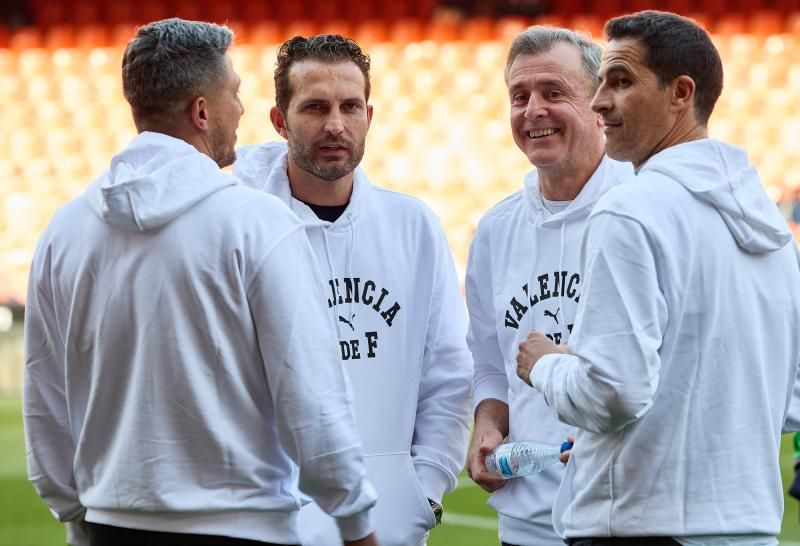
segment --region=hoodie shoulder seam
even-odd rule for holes
[[[288,238],[300,230],[305,230],[305,226],[301,223],[290,228],[273,242],[258,261],[254,265],[253,270],[254,272],[247,284],[245,288],[249,291],[252,287],[252,283],[256,276],[263,266],[264,262],[271,256],[272,252]]]

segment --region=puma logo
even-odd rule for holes
[[[348,320],[341,316],[338,316],[338,320],[343,323],[347,324],[351,329],[354,333],[355,329],[351,321],[355,318],[355,314],[353,314],[350,319],[351,320]]]
[[[554,314],[548,310],[544,310],[544,316],[548,316],[554,319],[557,325],[558,323],[559,325],[558,314],[560,312],[560,308],[558,308]]]

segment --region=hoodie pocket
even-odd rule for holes
[[[378,501],[374,511],[378,542],[383,546],[423,546],[427,539],[428,530],[435,526],[435,517],[417,476],[410,454],[406,453],[394,453],[396,454],[366,455],[365,460],[369,479],[377,490]]]
[[[372,512],[377,534],[378,543],[382,546],[423,546],[426,542],[429,530],[435,526],[435,517],[416,474],[411,457],[408,453],[393,453],[395,454],[366,455],[364,459],[368,478],[377,491],[378,501]],[[314,502],[301,508],[298,525],[303,546],[341,546],[341,540],[335,521],[324,513]]]

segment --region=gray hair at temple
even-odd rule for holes
[[[588,38],[582,33],[560,27],[544,26],[537,25],[529,27],[515,38],[509,50],[504,75],[507,84],[510,70],[513,63],[519,55],[537,55],[548,52],[561,42],[574,46],[580,53],[585,74],[591,83],[591,90],[593,94],[599,84],[599,69],[602,50],[600,46]]]
[[[224,81],[228,74],[225,56],[233,41],[233,32],[226,27],[211,23],[172,18],[150,23],[138,29],[137,34],[127,45],[122,62],[122,79],[124,96],[131,106],[135,122],[153,116],[171,116],[180,112],[197,97],[211,94]]]

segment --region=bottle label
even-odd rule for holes
[[[502,456],[498,458],[498,465],[503,476],[507,478],[513,477],[514,473],[510,466],[509,461],[507,456]]]

